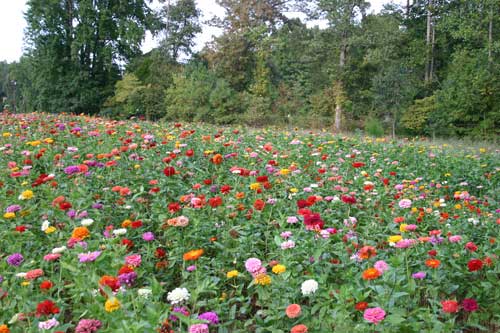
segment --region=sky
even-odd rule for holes
[[[4,61],[11,62],[19,60],[23,50],[23,37],[26,24],[23,14],[26,9],[26,0],[0,0],[0,61]],[[202,12],[202,21],[208,20],[215,15],[219,16],[223,14],[223,10],[215,3],[215,0],[196,0],[198,6]],[[210,41],[214,35],[220,34],[220,30],[216,28],[203,25],[203,33],[199,34],[196,39],[196,51],[201,50],[206,42]],[[148,34],[142,46],[143,52],[147,52],[156,46],[157,42]],[[387,3],[391,0],[371,0],[371,10],[377,12],[382,8],[383,4]]]

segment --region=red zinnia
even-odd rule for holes
[[[461,305],[465,312],[472,312],[478,310],[478,304],[476,300],[474,299],[463,299]]]
[[[257,199],[254,203],[254,205],[253,205],[255,209],[260,211],[263,210],[265,206],[265,202],[263,200],[259,199]]]
[[[36,317],[44,316],[48,316],[52,314],[56,314],[60,311],[56,304],[50,300],[46,300],[41,302],[37,305],[36,313]]]
[[[175,168],[170,166],[166,167],[163,171],[164,175],[168,177],[175,175]]]
[[[441,302],[443,312],[448,313],[454,313],[458,312],[458,302],[453,300],[445,300]]]
[[[40,285],[40,289],[44,290],[48,290],[52,288],[53,287],[53,283],[51,281],[47,280],[43,281]]]
[[[341,199],[344,203],[351,204],[355,204],[357,202],[355,197],[353,196],[343,195],[342,194]]]
[[[209,205],[213,208],[215,208],[222,205],[222,198],[217,196],[209,199]]]
[[[365,166],[365,163],[361,162],[353,162],[352,165],[354,168],[357,168]]]
[[[483,262],[479,259],[471,259],[468,263],[468,268],[470,272],[476,271],[481,269],[483,266]]]
[[[362,312],[368,307],[368,303],[366,302],[359,302],[355,305],[355,309]]]
[[[310,214],[304,215],[304,223],[307,229],[309,230],[322,229],[324,225],[324,221],[321,218],[320,214],[316,213],[312,213]]]

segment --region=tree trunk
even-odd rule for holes
[[[339,132],[341,128],[341,122],[343,110],[343,104],[342,106],[343,100],[342,96],[343,94],[343,84],[342,80],[339,80],[336,85],[335,90],[336,88],[335,115],[335,122],[334,126],[336,132]],[[342,75],[345,65],[347,54],[347,33],[343,32],[343,39],[340,51],[339,62],[339,66],[341,74]]]
[[[410,9],[410,0],[407,0],[406,5],[406,15],[407,19],[409,17]]]
[[[434,73],[434,63],[435,59],[434,55],[435,45],[435,26],[433,23],[431,31],[432,35],[431,49],[430,60],[429,79],[430,81],[428,82],[432,82],[433,81]]]
[[[432,79],[431,74],[431,58],[433,57],[432,52],[432,11],[431,11],[433,3],[433,0],[428,0],[427,16],[426,37],[426,62],[425,79],[425,83],[429,83]]]
[[[488,37],[488,62],[491,64],[493,60],[492,57],[493,36],[493,9],[491,9],[489,17]]]
[[[394,140],[396,136],[395,134],[396,120],[396,116],[397,115],[393,114],[392,125],[392,137]]]

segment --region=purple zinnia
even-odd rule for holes
[[[145,232],[142,236],[143,240],[148,241],[148,242],[151,241],[155,240],[155,236],[154,233],[150,232]]]
[[[21,206],[19,205],[11,205],[7,207],[5,211],[7,213],[14,213],[20,210],[21,210]]]
[[[73,174],[78,173],[80,172],[80,168],[78,166],[74,165],[70,166],[69,166],[65,168],[64,169],[64,173],[68,175],[72,175]]]
[[[103,204],[99,203],[94,203],[92,206],[93,209],[101,209],[103,208]]]
[[[7,263],[12,266],[18,266],[24,261],[24,257],[19,253],[14,253],[6,259]]]
[[[424,279],[426,277],[426,273],[421,271],[413,274],[412,273],[412,277],[415,279]]]
[[[78,254],[79,261],[83,263],[84,262],[92,262],[94,261],[100,256],[101,252],[102,251],[93,251],[95,252],[82,253]]]
[[[169,317],[170,321],[172,321],[174,322],[178,320],[178,318],[179,317],[175,316],[175,313],[184,315],[185,316],[189,316],[189,311],[184,307],[174,307],[170,316]]]
[[[126,285],[130,287],[133,285],[137,277],[137,273],[135,272],[128,272],[130,273],[125,273],[118,276],[118,279],[122,285]]]
[[[199,318],[197,319],[206,320],[210,322],[209,324],[211,324],[215,325],[219,323],[219,319],[217,313],[209,311],[201,314],[197,317]]]

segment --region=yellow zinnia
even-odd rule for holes
[[[271,277],[266,274],[258,274],[254,279],[254,283],[258,285],[262,285],[263,286],[271,284]]]
[[[391,243],[396,243],[401,240],[402,240],[402,236],[400,235],[393,235],[388,238],[388,242]]]
[[[105,311],[110,312],[116,311],[116,310],[120,309],[121,305],[117,298],[111,298],[105,301]]]
[[[236,270],[233,270],[228,272],[227,272],[226,276],[229,280],[229,278],[237,277],[239,274],[240,273]]]
[[[274,274],[279,274],[277,275],[284,273],[286,270],[286,266],[280,264],[276,264],[278,265],[273,266],[272,271]]]

